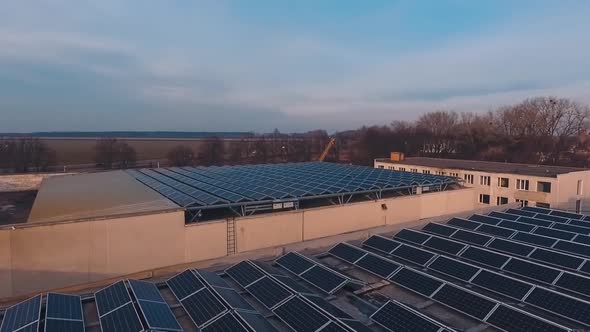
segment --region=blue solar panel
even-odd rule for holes
[[[167,284],[179,301],[200,290],[205,287],[203,283],[194,275],[192,271],[187,270],[179,274],[166,281]]]
[[[123,305],[127,303],[131,302],[131,299],[124,282],[120,281],[95,293],[95,299],[99,315],[102,316]]]
[[[74,332],[78,331],[83,332],[85,327],[82,310],[81,296],[52,293],[48,293],[46,305],[45,332],[54,332],[69,331]]]
[[[432,298],[454,309],[481,320],[483,320],[492,310],[495,307],[496,303],[492,301],[472,293],[446,283],[439,291],[434,294]]]
[[[251,328],[251,330],[258,332],[277,332],[276,328],[269,323],[263,316],[257,313],[246,312],[242,311],[237,311],[235,314],[241,318],[245,324],[247,326]]]
[[[529,332],[533,331],[538,332],[557,332],[561,331],[565,332],[570,330],[564,327],[559,326],[549,321],[540,319],[520,310],[504,305],[500,305],[486,320],[486,322],[494,326],[501,328],[502,330],[514,332]]]
[[[536,288],[526,297],[525,302],[539,307],[562,316],[584,324],[590,327],[590,303],[552,291],[540,288]]]
[[[407,332],[411,331],[436,332],[440,330],[441,326],[433,322],[432,320],[421,314],[419,312],[397,302],[388,302],[376,311],[371,317],[373,321],[390,331],[403,331]]]
[[[0,328],[0,332],[10,332],[18,330],[26,326],[32,326],[34,329],[38,326],[40,318],[41,302],[41,295],[40,295],[19,303],[7,309],[4,315]]]
[[[369,238],[363,242],[363,246],[369,247],[385,253],[389,253],[401,245],[400,243],[388,239],[381,236],[374,235]]]
[[[297,297],[293,297],[272,311],[286,324],[294,331],[307,332],[315,332],[325,325],[330,322],[330,319],[313,307],[304,302],[303,300]]]
[[[135,280],[129,280],[130,287],[137,301],[138,306],[146,321],[148,328],[153,330],[170,331],[180,331],[182,330],[170,308],[161,295],[156,285],[150,282]]]

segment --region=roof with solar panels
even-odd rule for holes
[[[113,216],[152,213],[164,210],[181,209],[185,210],[190,221],[208,220],[234,216],[245,216],[259,213],[298,209],[314,206],[342,204],[358,201],[379,199],[404,194],[410,194],[420,188],[422,192],[446,190],[457,183],[457,179],[444,176],[387,171],[370,167],[320,162],[200,167],[180,167],[145,169],[84,174],[50,178],[42,184],[29,217],[31,223],[100,218]]]
[[[338,243],[322,250],[288,252],[270,259],[247,260],[210,270],[188,269],[162,279],[141,280],[122,280],[81,295],[48,293],[33,296],[0,312],[0,331],[147,331],[378,331],[578,331],[590,329],[590,216],[559,210],[534,207],[523,207],[428,223],[412,228],[400,229],[390,234],[373,235],[363,240]]]

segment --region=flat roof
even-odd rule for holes
[[[252,205],[285,201],[297,201],[309,199],[366,193],[393,191],[412,187],[452,184],[457,183],[455,178],[443,176],[402,172],[393,172],[369,167],[320,162],[303,162],[299,163],[269,164],[210,167],[181,167],[132,170],[126,171],[138,180],[181,206],[188,208],[206,209]]]
[[[543,177],[556,177],[561,174],[565,174],[573,172],[587,171],[587,169],[571,167],[513,163],[468,160],[419,157],[411,157],[401,161],[394,161],[385,158],[381,159],[376,159],[377,162],[382,162],[394,164],[411,165],[427,167],[467,170],[487,172],[498,173],[519,174]]]
[[[126,172],[118,170],[106,172],[78,174],[47,178],[42,182],[27,223],[38,223],[64,221],[133,214],[179,209],[179,206],[138,182]]]

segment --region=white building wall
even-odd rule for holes
[[[556,177],[544,177],[505,173],[496,173],[458,169],[429,167],[376,160],[374,164],[375,168],[406,171],[459,177],[466,187],[472,187],[476,190],[474,197],[476,206],[480,207],[488,205],[480,203],[480,194],[490,196],[490,205],[497,205],[498,197],[508,197],[508,203],[513,203],[519,200],[527,201],[530,206],[547,204],[551,207],[574,211],[576,210],[576,201],[580,200],[581,211],[590,212],[590,170],[563,174]],[[538,191],[538,182],[547,182],[551,184],[551,193]],[[521,190],[517,188],[517,182],[519,180],[529,180],[529,190]],[[509,182],[507,189],[498,185],[499,178],[507,178]],[[481,176],[490,176],[490,186],[481,183]],[[577,193],[577,181],[582,181],[582,190],[580,194]],[[473,176],[473,183],[469,183],[466,176]]]

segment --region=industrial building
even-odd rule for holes
[[[327,247],[306,249],[300,246],[265,258],[257,257],[218,260],[220,264],[208,268],[188,267],[161,275],[135,275],[117,279],[105,284],[31,294],[0,311],[0,331],[186,331],[221,332],[284,331],[437,331],[508,331],[513,332],[548,331],[582,331],[590,327],[590,216],[551,209],[526,207],[471,214],[433,222],[423,221],[406,226],[398,225],[396,231],[370,235],[357,240],[344,237]]]
[[[74,285],[91,283],[132,274],[230,257],[268,248],[272,250],[288,245],[324,239],[343,234],[473,210],[472,189],[459,186],[456,179],[442,176],[393,172],[365,167],[313,162],[288,164],[185,168],[148,169],[80,174],[48,178],[42,183],[27,223],[0,227],[0,298],[6,298]]]
[[[534,206],[546,208],[554,208],[579,212],[590,212],[590,190],[584,187],[590,184],[590,170],[580,168],[495,162],[451,159],[418,157],[404,158],[403,154],[393,153],[390,159],[375,159],[374,168],[402,171],[421,174],[429,174],[451,176],[459,179],[464,186],[474,188],[476,194],[473,198],[478,206],[493,205],[502,205],[516,202],[524,206]]]

